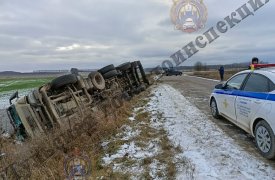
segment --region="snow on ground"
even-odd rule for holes
[[[166,161],[160,163],[161,156],[163,152],[161,145],[161,137],[167,135],[164,133],[160,133],[163,128],[163,123],[159,123],[164,119],[156,117],[158,116],[157,111],[152,112],[152,116],[149,116],[147,120],[138,121],[137,116],[141,114],[147,112],[143,109],[146,107],[139,107],[134,109],[131,117],[129,117],[129,124],[125,125],[120,128],[120,133],[116,134],[113,138],[107,140],[101,144],[105,152],[105,154],[102,160],[102,165],[106,167],[111,167],[114,172],[118,172],[124,174],[130,174],[130,179],[166,179],[167,175],[167,165]],[[149,129],[150,137],[145,137],[142,134],[146,128],[150,128]],[[118,149],[113,152],[108,153],[115,144],[121,144]],[[175,162],[183,160],[180,156]],[[161,135],[155,135],[159,133]],[[148,176],[145,175],[148,173]]]
[[[12,91],[9,91],[1,93],[0,94],[0,109],[6,109],[9,105],[9,99],[11,95],[15,92],[16,92],[16,90]],[[19,97],[21,97],[28,94],[32,89],[22,89],[24,90],[20,90],[18,91],[19,93]]]
[[[143,108],[139,107],[134,109],[131,117],[129,117],[129,121],[133,124],[136,124],[132,127],[129,125],[125,125],[120,128],[121,129],[120,133],[116,134],[116,136],[109,140],[101,144],[104,150],[107,151],[111,143],[121,141],[126,142],[121,145],[117,151],[112,154],[107,154],[102,158],[104,166],[109,166],[111,165],[114,172],[118,172],[131,173],[136,175],[132,177],[137,177],[142,175],[144,171],[144,167],[140,165],[145,158],[152,157],[156,154],[159,150],[155,141],[148,142],[148,146],[142,148],[137,145],[135,139],[141,132],[140,127],[141,123],[136,122],[136,116],[140,110],[141,112]],[[130,165],[125,162],[126,158],[128,161],[132,161]],[[152,165],[152,168],[155,168],[157,166]]]
[[[262,162],[251,155],[235,143],[233,139],[229,137],[217,126],[204,114],[187,100],[180,92],[168,85],[161,85],[154,90],[155,96],[152,97],[149,103],[148,111],[158,111],[162,113],[165,119],[164,126],[169,135],[169,139],[177,146],[178,145],[182,148],[183,152],[181,156],[188,159],[194,169],[193,176],[194,179],[204,180],[211,179],[275,179],[275,170],[267,164]],[[177,179],[186,179],[186,169],[179,169]]]

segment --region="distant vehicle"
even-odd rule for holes
[[[262,155],[268,159],[275,159],[275,120],[274,122],[275,112],[275,65],[254,65],[255,70],[246,70],[238,73],[229,79],[226,83],[217,85],[213,91],[210,98],[210,106],[213,117],[218,118],[222,116],[255,137],[257,147]]]
[[[165,71],[165,75],[167,76],[171,76],[175,75],[176,76],[180,75],[181,77],[182,73],[182,72],[174,70],[175,69],[168,69],[166,70]]]

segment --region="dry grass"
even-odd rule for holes
[[[192,73],[194,74],[192,75],[197,76],[207,78],[213,79],[220,80],[219,72],[217,71],[197,71]],[[224,76],[224,80],[228,80],[230,77],[239,72],[245,69],[238,69],[236,70],[226,70]]]
[[[107,139],[112,139],[116,134],[121,133],[121,126],[128,125],[135,129],[139,128],[140,134],[132,140],[138,147],[147,148],[149,140],[158,139],[158,145],[162,151],[153,157],[144,158],[141,163],[145,170],[142,179],[151,179],[150,173],[150,164],[155,160],[165,165],[165,170],[156,172],[159,177],[167,177],[172,180],[176,174],[176,163],[173,158],[181,151],[180,147],[174,147],[169,140],[165,129],[156,129],[150,126],[151,114],[141,109],[137,111],[136,121],[131,123],[128,119],[132,114],[134,107],[145,107],[149,101],[148,97],[150,96],[149,92],[144,92],[136,96],[129,102],[125,102],[121,108],[113,110],[111,106],[99,108],[103,111],[95,112],[90,116],[86,117],[82,123],[78,124],[77,128],[70,132],[66,132],[58,131],[46,136],[42,136],[29,142],[26,142],[22,145],[16,145],[10,142],[4,142],[10,145],[6,147],[2,150],[9,153],[1,162],[1,167],[7,171],[7,179],[65,179],[64,166],[64,160],[66,156],[72,152],[75,147],[77,147],[87,154],[92,164],[92,174],[90,179],[95,179],[98,177],[105,177],[102,179],[128,179],[133,175],[128,172],[114,172],[111,165],[106,167],[102,165],[102,158],[106,153],[113,154],[124,144],[131,140],[126,141],[122,140],[110,141],[107,150],[102,147],[101,143]],[[121,159],[117,159],[116,162],[123,163],[126,167],[134,165],[137,162],[127,157]],[[162,120],[162,114],[158,114],[157,118]],[[11,164],[16,161],[16,166],[8,166]],[[63,136],[57,141],[53,141],[58,137]]]
[[[114,136],[118,131],[121,126],[128,122],[127,119],[131,115],[134,104],[145,94],[134,97],[131,102],[125,102],[121,108],[115,109],[109,106],[101,109],[103,110],[85,118],[84,122],[80,123],[79,126],[70,133],[63,133],[59,129],[58,132],[48,135],[44,135],[37,139],[33,139],[32,141],[23,143],[23,145],[17,145],[12,142],[4,142],[1,138],[1,146],[2,144],[1,152],[9,152],[1,161],[0,167],[4,172],[7,179],[61,179],[65,179],[63,167],[64,158],[68,153],[72,152],[75,147],[77,147],[87,153],[92,162],[92,178],[94,178],[102,176],[114,179],[120,179],[120,177],[127,177],[124,175],[113,173],[110,169],[106,169],[101,166],[102,149],[101,145],[101,141],[106,138]],[[114,152],[122,142],[117,142],[113,146],[113,150]],[[61,136],[62,133],[62,137],[58,141],[55,141],[56,138]],[[11,164],[17,164],[17,170]],[[56,142],[59,144],[57,147]]]

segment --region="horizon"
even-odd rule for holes
[[[172,0],[144,0],[132,2],[120,0],[113,1],[103,0],[80,1],[78,2],[70,0],[28,1],[11,0],[0,2],[0,71],[15,71],[26,72],[43,69],[69,69],[73,67],[82,68],[99,68],[111,64],[119,65],[123,62],[140,59],[146,68],[160,65],[165,60],[169,59],[171,55],[211,27],[216,25],[218,21],[222,20],[248,1],[207,0],[203,1],[208,10],[208,19],[204,29],[191,34],[175,30],[174,26],[170,19],[170,12],[173,2]],[[275,63],[273,45],[275,41],[272,37],[275,33],[275,24],[272,24],[273,9],[275,8],[275,3],[271,1],[257,11],[254,15],[248,17],[224,34],[220,34],[219,38],[196,54],[181,65],[186,66],[192,66],[198,61],[209,64],[228,64],[236,62],[250,62],[252,57],[257,57],[261,60]]]
[[[24,71],[18,71],[8,70],[0,71],[0,73],[8,72],[21,73],[53,73],[57,73],[59,71],[61,72],[59,73],[70,72],[70,69],[41,69],[39,70]],[[203,64],[203,66],[225,66],[240,65],[240,67],[243,67],[250,64],[250,62],[242,62],[238,63],[222,64]],[[174,68],[182,68],[186,67],[190,68],[195,66],[195,63],[199,62],[201,61],[198,61],[194,63],[194,65],[181,65]],[[79,67],[79,70],[84,70],[88,72],[94,70],[98,70],[96,69],[80,69]],[[156,67],[152,66],[150,67],[143,67],[146,69],[153,69]],[[270,62],[265,62],[268,63]]]

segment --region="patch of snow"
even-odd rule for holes
[[[107,149],[110,142],[105,142],[101,143],[102,148],[105,150]]]
[[[136,113],[141,110],[143,110],[143,107],[136,107],[138,108],[134,108],[133,112]]]
[[[233,139],[228,136],[204,114],[187,100],[180,92],[168,85],[161,85],[154,90],[155,96],[150,99],[148,111],[158,111],[162,113],[165,119],[164,126],[169,135],[169,139],[173,142],[175,146],[180,146],[183,150],[182,157],[187,158],[193,168],[193,179],[205,180],[210,179],[271,179],[275,177],[275,170],[267,164],[259,160],[255,157],[251,155],[235,143]],[[177,179],[186,179],[186,172],[183,170],[181,171],[185,173],[178,173]]]
[[[140,130],[133,130],[132,127],[128,126],[125,126],[121,129],[123,129],[123,133],[117,134],[117,137],[121,137],[121,141],[122,140],[126,141],[131,139],[139,135],[140,134]]]
[[[5,108],[9,107],[9,99],[11,95],[15,92],[17,91],[15,90],[13,91],[9,91],[0,93],[0,109],[7,109]],[[33,89],[26,89],[18,91],[19,93],[19,97],[21,97],[26,95]]]
[[[135,121],[135,117],[129,117],[128,120],[133,121]]]
[[[158,172],[164,172],[166,167],[167,166],[165,166],[158,161],[159,160],[154,159],[152,163],[149,165],[150,171],[149,173],[152,179],[158,179]]]
[[[126,157],[132,159],[138,160],[143,159],[147,157],[152,157],[157,153],[159,148],[155,146],[156,145],[150,142],[148,148],[144,149],[141,148],[136,145],[134,141],[133,141],[128,144],[123,144],[120,148],[116,153],[117,154],[109,155],[107,154],[103,159],[104,163],[107,165],[111,164],[116,159],[118,159]]]
[[[7,139],[11,137],[12,136],[8,133],[4,133],[3,135],[2,133],[2,137]]]

